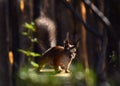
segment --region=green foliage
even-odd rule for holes
[[[31,51],[20,49],[19,48],[19,52],[23,53],[24,54],[28,57],[28,60],[31,65],[32,66],[36,68],[38,68],[40,66],[36,63],[35,63],[31,57],[40,57],[41,55],[37,53]]]
[[[35,32],[35,23],[33,22],[29,23],[31,24],[27,23],[23,24],[23,27],[33,32]]]
[[[40,55],[40,54],[27,50],[19,49],[19,53],[20,52],[24,54],[29,57],[39,57]]]
[[[38,67],[38,64],[34,62],[32,57],[40,57],[40,54],[36,53],[32,51],[33,45],[33,43],[37,42],[37,37],[36,39],[33,35],[35,31],[36,31],[34,22],[30,22],[32,23],[27,23],[23,24],[23,26],[25,29],[24,33],[23,31],[22,34],[22,35],[27,37],[30,41],[31,43],[30,47],[26,50],[22,49],[19,49],[18,51],[24,54],[24,56],[25,54],[28,60],[31,65],[32,66],[36,68]]]
[[[112,63],[116,62],[117,58],[116,54],[115,56],[115,51],[112,51],[112,55],[110,56],[111,58],[110,63]]]
[[[84,83],[84,86],[95,86],[96,84],[96,76],[94,72],[93,73],[92,69],[85,69],[82,64],[78,63],[80,64],[76,64],[76,65],[72,67],[72,71],[73,75],[72,74],[73,80],[71,80],[75,82],[73,83],[77,83],[80,85],[78,86],[83,86]],[[79,83],[80,82],[82,83]]]
[[[38,68],[40,66],[38,64],[31,60],[30,63],[33,67]]]
[[[18,76],[17,82],[18,82],[17,86],[60,86],[60,84],[62,80],[62,79],[56,77],[49,74],[45,74],[41,73],[43,74],[38,74],[38,73],[34,71],[34,69],[28,67],[24,67],[22,68],[21,68],[19,73]]]
[[[89,72],[85,72],[85,70],[81,64],[76,64],[78,65],[72,65],[70,69],[71,69],[71,73],[68,74],[67,72],[67,74],[62,72],[63,73],[59,73],[59,74],[54,72],[54,70],[52,71],[48,70],[50,69],[45,69],[49,71],[45,72],[45,71],[39,73],[34,70],[34,69],[27,66],[24,67],[20,69],[20,71],[18,75],[18,80],[19,84],[16,86],[95,86],[96,83],[95,82],[96,79],[95,74],[92,70],[89,70]]]
[[[90,68],[88,72],[85,72],[85,81],[87,85],[88,86],[95,86],[96,84],[96,76],[94,72],[93,72]]]
[[[27,30],[23,32],[22,31],[22,35],[26,36],[32,43],[37,42],[37,38],[35,38],[33,37],[33,33],[36,31],[35,26],[35,25],[32,21],[31,23],[27,23],[23,24],[23,27]]]

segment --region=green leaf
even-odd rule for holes
[[[27,56],[29,56],[29,52],[25,50],[19,49],[18,51],[26,55]]]
[[[110,56],[111,58],[110,62],[115,62],[117,60],[117,56],[115,55],[115,51],[112,51],[112,55]]]
[[[39,67],[39,65],[33,61],[30,61],[30,64],[34,67]]]
[[[37,38],[33,38],[32,40],[31,38],[31,42],[36,43],[38,42]]]
[[[35,26],[35,23],[33,22],[31,22],[31,25]]]
[[[39,54],[31,51],[20,49],[19,48],[19,52],[20,52],[26,55],[27,56],[37,57],[41,55]]]
[[[22,32],[22,35],[27,36],[28,36],[28,33],[26,32]]]
[[[40,56],[40,54],[33,52],[29,51],[30,56],[36,57]]]
[[[115,62],[117,59],[118,58],[114,55],[112,55],[112,62]]]
[[[33,31],[34,33],[35,29],[35,28],[33,24],[26,23],[22,26],[28,29]]]

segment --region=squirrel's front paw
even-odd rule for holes
[[[65,70],[65,73],[70,73],[70,70]]]
[[[56,69],[55,67],[55,71],[58,73],[62,72],[63,71],[61,67],[59,65]]]

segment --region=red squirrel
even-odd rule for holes
[[[41,57],[37,59],[37,64],[38,62],[39,66],[38,70],[42,70],[40,69],[42,68],[46,65],[49,64],[47,65],[52,65],[56,72],[62,72],[60,71],[65,70],[66,73],[70,72],[69,69],[70,65],[72,61],[75,57],[76,55],[76,51],[78,47],[79,43],[79,41],[74,45],[72,45],[69,41],[69,35],[68,33],[64,42],[64,46],[56,46],[56,31],[55,24],[52,20],[45,16],[40,16],[42,17],[37,18],[35,22],[36,24],[36,36],[38,40],[39,48],[41,48],[41,49],[43,53]]]
[[[64,46],[55,46],[50,48],[42,54],[43,55],[39,58],[38,62],[39,66],[38,70],[42,70],[40,69],[42,68],[46,65],[50,65],[54,67],[52,68],[54,68],[56,72],[62,72],[60,71],[65,70],[65,73],[69,73],[70,72],[69,69],[71,63],[74,58],[75,58],[77,49],[79,44],[79,40],[75,45],[70,44],[69,40],[68,39],[64,41]]]

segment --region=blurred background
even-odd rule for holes
[[[31,85],[27,84],[18,84],[21,83],[25,83],[24,80],[22,81],[15,78],[23,66],[28,65],[29,65],[29,60],[25,54],[25,53],[26,52],[22,50],[28,50],[39,53],[39,49],[38,44],[33,42],[32,37],[34,37],[34,29],[36,24],[35,20],[39,19],[39,18],[44,16],[54,22],[55,28],[55,32],[53,33],[57,35],[50,34],[52,35],[49,36],[55,36],[56,40],[56,45],[60,45],[63,46],[63,42],[66,36],[66,33],[69,32],[70,36],[70,41],[75,44],[76,40],[80,39],[80,44],[78,52],[77,50],[77,55],[75,59],[74,64],[78,62],[77,66],[73,66],[79,69],[81,66],[79,63],[82,64],[85,71],[84,72],[88,71],[90,69],[94,72],[97,78],[96,77],[96,82],[101,83],[103,82],[108,83],[108,81],[111,85],[110,86],[117,86],[120,85],[119,79],[120,77],[120,25],[120,1],[118,0],[0,0],[0,55],[0,86],[34,86],[32,85],[39,86],[43,86],[39,83],[38,85],[32,84]],[[100,83],[100,86],[108,86],[110,85],[106,84],[102,85]],[[50,42],[52,41],[46,39],[46,42]],[[19,48],[20,50],[21,48],[23,53],[19,52]],[[78,84],[76,85],[78,86],[86,86]],[[47,22],[45,22],[49,25],[51,23]],[[29,32],[31,33],[26,37],[26,36]],[[27,30],[31,29],[32,28],[31,32],[29,31]],[[75,84],[73,84],[69,86],[74,86]],[[30,82],[32,81],[28,81],[28,83]],[[39,32],[36,33],[39,34]],[[25,32],[27,33],[22,33]]]

